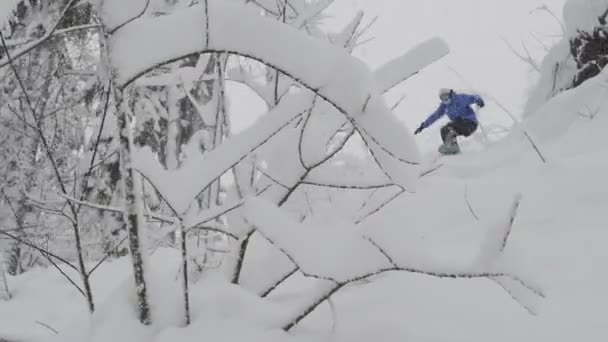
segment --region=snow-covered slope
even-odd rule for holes
[[[608,272],[604,266],[607,262],[608,218],[605,214],[608,203],[608,162],[602,143],[608,130],[607,75],[602,74],[579,87],[559,95],[545,105],[522,126],[535,140],[548,162],[543,164],[521,132],[515,131],[508,138],[485,151],[442,159],[443,167],[422,179],[417,195],[403,195],[380,213],[369,218],[365,226],[401,236],[405,246],[414,244],[442,259],[477,254],[479,244],[490,224],[507,210],[516,192],[522,192],[523,200],[505,253],[520,262],[515,267],[536,280],[546,293],[546,298],[533,304],[539,309],[536,316],[531,315],[496,284],[487,280],[440,280],[426,276],[403,273],[386,274],[368,284],[351,285],[335,296],[332,311],[324,306],[306,320],[290,335],[284,334],[277,324],[299,297],[311,290],[307,280],[293,281],[266,301],[219,280],[206,279],[192,289],[193,325],[187,328],[179,328],[179,283],[174,276],[180,267],[177,253],[161,249],[153,256],[155,284],[164,295],[155,301],[159,312],[156,325],[150,328],[139,328],[128,303],[133,300],[127,259],[103,265],[93,279],[100,308],[89,322],[82,299],[53,269],[35,271],[8,280],[15,299],[0,304],[0,337],[22,341],[45,341],[56,335],[47,325],[73,338],[61,337],[61,341],[82,340],[84,334],[93,334],[97,340],[134,341],[141,339],[160,341],[193,341],[202,336],[224,341],[264,340],[269,341],[305,340],[346,341],[402,341],[410,337],[412,341],[603,341],[608,339],[604,321],[608,311]],[[581,115],[587,107],[594,109],[592,118]],[[96,327],[87,331],[90,321]],[[125,327],[116,331],[118,323]]]
[[[485,151],[443,159],[444,166],[424,179],[416,196],[406,196],[390,205],[383,214],[372,218],[369,224],[384,230],[398,230],[408,237],[408,246],[412,241],[428,247],[439,255],[474,253],[483,232],[492,220],[505,210],[516,192],[522,192],[523,198],[506,253],[520,260],[520,268],[540,282],[548,296],[539,303],[538,316],[531,316],[496,285],[486,280],[437,280],[422,276],[404,274],[391,276],[343,294],[336,301],[339,331],[343,333],[342,341],[366,341],[372,339],[397,342],[404,332],[438,341],[606,341],[608,337],[604,322],[608,312],[608,297],[604,294],[608,284],[608,273],[603,266],[608,262],[608,251],[603,244],[608,238],[608,217],[604,214],[608,204],[608,160],[605,149],[605,132],[608,128],[608,105],[605,86],[607,78],[604,74],[575,89],[558,96],[522,125],[535,139],[548,161],[544,165],[521,133],[515,132],[508,139]],[[587,106],[597,109],[592,120],[576,113]],[[351,328],[364,326],[368,329],[364,334]]]
[[[335,295],[330,305],[324,304],[288,335],[281,330],[281,321],[304,296],[318,290],[316,281],[296,277],[266,300],[213,277],[205,278],[191,288],[192,326],[181,327],[179,256],[175,251],[159,248],[151,258],[150,280],[154,306],[154,326],[143,328],[137,322],[132,304],[135,300],[128,258],[105,264],[94,273],[92,279],[98,310],[90,319],[83,298],[53,269],[32,271],[7,281],[14,299],[0,302],[0,341],[154,341],[158,342],[197,341],[325,341],[329,342],[410,341],[499,341],[538,342],[607,341],[608,334],[605,323],[608,312],[608,279],[607,262],[608,220],[605,211],[608,206],[608,160],[605,148],[608,128],[608,75],[604,73],[544,103],[504,140],[478,152],[468,150],[462,155],[438,160],[443,166],[420,180],[417,194],[403,194],[382,211],[365,220],[365,228],[399,237],[404,249],[413,245],[446,262],[475,255],[489,227],[507,211],[517,193],[523,197],[505,253],[522,275],[533,279],[544,291],[546,298],[530,301],[528,310],[517,303],[495,283],[487,279],[440,279],[409,273],[386,273],[370,282],[350,285]],[[542,161],[523,131],[535,142],[546,163]],[[75,279],[77,275],[69,269],[65,271]]]

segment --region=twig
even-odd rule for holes
[[[0,258],[0,277],[1,275],[3,281],[4,291],[6,293],[9,300],[12,299],[12,295],[9,288],[8,283],[6,276],[5,266],[1,257]]]
[[[75,283],[75,281],[56,264],[48,255],[52,255],[50,253],[42,250],[39,250],[46,259],[52,264],[55,269],[59,271],[62,276],[68,280],[68,282],[72,285],[86,298],[88,298],[87,294],[85,293],[79,285]],[[70,265],[72,264],[67,264]],[[84,274],[83,277],[84,279]]]
[[[522,43],[523,48],[526,53],[527,57],[524,56],[515,50],[515,49],[505,37],[501,37],[501,38],[505,43],[511,51],[511,52],[517,56],[520,60],[529,65],[536,71],[540,73],[542,71],[541,70],[538,64],[531,56],[529,51],[523,42]]]
[[[35,323],[40,325],[52,331],[53,333],[58,334],[60,332],[53,328],[49,325],[40,321],[36,320]]]
[[[217,212],[189,220],[187,218],[185,221],[186,227],[186,232],[187,232],[194,227],[205,224],[211,221],[216,219],[221,216],[226,214],[241,207],[245,204],[245,200],[239,200],[239,201],[218,207],[213,209],[222,209]],[[220,232],[237,240],[239,237],[227,231],[222,231],[218,229],[214,229],[214,231]],[[257,192],[254,197],[260,196],[262,194],[270,188],[270,185],[269,185]],[[212,211],[210,209],[203,211]],[[188,222],[193,221],[195,222]]]
[[[541,152],[539,148],[535,142],[530,136],[526,130],[522,128],[522,132],[523,132],[527,139],[533,147],[539,157],[543,163],[547,163],[547,161],[543,154]]]
[[[403,101],[407,96],[406,95],[402,95],[395,103],[391,108],[392,111],[394,111]]]
[[[87,273],[87,277],[90,277],[96,269],[100,266],[110,257],[112,253],[118,249],[124,242],[128,237],[129,236],[125,236],[121,241],[116,244],[116,246],[106,253],[106,255]]]
[[[321,304],[342,288],[346,284],[336,284],[328,290],[325,295],[324,295],[319,298],[313,303],[305,310],[292,321],[287,324],[283,326],[283,330],[288,331],[295,327],[299,322],[305,318],[317,308]]]
[[[488,279],[490,279],[500,286],[514,301],[520,304],[529,314],[533,316],[537,316],[537,314],[532,307],[521,301],[520,301],[510,288],[498,278],[496,277],[492,277]]]
[[[510,212],[508,228],[502,240],[502,244],[500,249],[499,252],[503,252],[503,251],[507,244],[507,241],[511,233],[514,221],[517,215],[518,209],[520,205],[522,199],[522,195],[523,194],[519,193],[515,196]]]
[[[425,177],[439,169],[445,165],[442,163],[440,163],[436,165],[427,170],[424,171],[420,173],[419,178],[421,178]]]
[[[274,183],[287,190],[289,190],[289,186],[285,185],[272,176],[268,173],[263,170],[263,169],[256,167],[255,169],[261,174],[265,177],[267,178]]]
[[[81,200],[76,199],[66,194],[58,193],[58,195],[66,199],[67,201],[99,210],[104,211],[119,213],[123,213],[125,211],[121,208],[103,205]],[[169,217],[162,215],[149,212],[144,212],[144,216],[166,223],[175,223],[177,219],[175,218]]]
[[[319,187],[334,188],[338,189],[351,190],[371,190],[385,188],[396,185],[392,183],[381,183],[365,185],[349,184],[339,184],[325,183],[319,182],[312,180],[305,180],[300,184],[307,185]]]
[[[109,34],[112,34],[121,28],[132,22],[137,19],[143,16],[148,8],[150,4],[150,0],[146,0],[146,3],[144,7],[139,14],[127,20],[126,22],[122,23],[110,31],[109,30]]]
[[[294,266],[291,270],[286,273],[278,280],[269,287],[269,288],[262,292],[261,297],[264,298],[268,296],[271,292],[275,290],[278,286],[289,278],[299,270],[299,268]]]
[[[478,223],[480,220],[478,216],[475,212],[470,203],[468,199],[468,187],[466,183],[465,182],[464,198],[468,208],[471,214]]]
[[[49,255],[47,256],[52,257],[60,261],[76,271],[78,271],[77,267],[73,265],[68,261],[44,249],[22,239],[18,237],[4,231],[0,230],[0,235],[3,235],[18,242],[34,249],[38,251],[44,255]]]
[[[400,191],[395,194],[385,201],[383,203],[367,214],[360,218],[355,221],[355,224],[359,224],[383,209],[383,208],[389,204],[406,191],[402,189]]]
[[[602,25],[606,25],[607,23],[606,19],[608,16],[608,7],[605,12],[599,17],[598,18],[598,22]]]
[[[105,94],[106,98],[104,104],[102,117],[100,125],[95,143],[89,167],[87,171],[84,176],[83,185],[86,187],[95,165],[95,160],[99,147],[101,139],[101,136],[103,132],[104,128],[109,105],[111,87],[111,83],[108,81],[106,88]],[[80,197],[81,200],[84,200],[85,192],[83,192]]]
[[[549,7],[545,4],[538,7],[531,11],[529,12],[532,13],[539,11],[543,11],[547,13],[557,21],[560,26],[562,31],[562,35],[565,36],[567,31],[565,26],[564,24],[552,10],[548,8]]]

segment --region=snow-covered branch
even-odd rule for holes
[[[510,210],[506,222],[501,222],[489,230],[477,258],[448,264],[436,261],[422,250],[404,248],[398,238],[382,236],[382,241],[363,235],[352,227],[338,225],[334,222],[326,227],[321,222],[301,223],[276,206],[259,199],[252,199],[245,206],[245,217],[266,239],[288,257],[303,275],[325,281],[334,282],[336,288],[388,272],[406,272],[441,278],[462,278],[466,279],[487,278],[495,281],[520,303],[520,298],[513,294],[520,288],[534,296],[544,297],[543,291],[507,270],[502,270],[496,262],[502,254],[511,231],[521,197],[517,196]],[[289,319],[284,327],[287,330],[306,316],[298,315]],[[320,304],[315,300],[310,304],[313,309]],[[311,254],[310,245],[316,246]],[[321,234],[324,239],[317,239]],[[287,272],[287,277],[294,271]]]
[[[11,57],[10,59],[8,56],[5,60],[0,61],[0,69],[11,64],[11,59],[15,60],[18,59],[39,46],[53,36],[59,24],[65,16],[67,12],[78,0],[70,0],[65,6],[61,12],[59,16],[52,26],[47,30],[44,36],[40,38],[35,41],[29,43],[20,49],[11,53]],[[66,34],[67,32],[61,32]]]
[[[172,171],[165,171],[157,161],[149,148],[140,149],[134,153],[133,162],[138,171],[151,182],[167,201],[170,206],[179,214],[184,213],[195,198],[200,193],[223,174],[265,143],[302,114],[307,111],[311,98],[309,93],[283,101],[276,107],[262,117],[244,132],[233,137],[213,150],[203,155],[193,156],[183,164],[180,169]]]
[[[410,135],[401,124],[391,124],[395,120],[377,92],[372,75],[363,63],[352,57],[344,50],[327,43],[309,39],[304,35],[278,22],[261,17],[249,9],[236,4],[210,0],[203,6],[194,6],[169,16],[137,19],[116,32],[110,41],[115,52],[113,59],[121,83],[125,85],[152,68],[193,53],[212,52],[226,52],[252,58],[276,69],[305,86],[349,118],[366,141],[375,158],[392,180],[404,187],[413,187],[412,178],[408,171],[408,164],[417,164],[419,157],[412,141],[402,141]],[[435,39],[417,48],[409,54],[397,60],[380,72],[387,79],[381,83],[384,91],[446,53],[447,48],[442,41]],[[153,43],[134,44],[143,34],[157,37]],[[165,32],[188,32],[187,39],[177,41]],[[260,35],[267,37],[269,44],[258,44],[255,38]],[[293,57],[305,52],[311,57],[305,60]],[[157,49],[158,44],[173,47],[161,50]],[[410,69],[403,72],[404,65]],[[133,55],[142,56],[134,60]],[[200,15],[203,9],[207,15]],[[280,41],[288,44],[276,44]]]

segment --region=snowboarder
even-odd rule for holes
[[[441,154],[456,154],[461,152],[457,142],[457,136],[463,136],[468,137],[476,131],[478,124],[478,120],[475,112],[471,107],[472,104],[476,104],[482,109],[485,105],[483,99],[477,95],[460,94],[456,93],[451,89],[440,89],[439,96],[441,103],[435,112],[430,115],[414,132],[415,135],[419,133],[430,126],[441,117],[446,114],[451,121],[441,128],[441,135],[443,143],[438,150]]]

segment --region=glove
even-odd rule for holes
[[[414,131],[414,135],[416,135],[421,132],[424,128],[423,124],[422,124]]]
[[[477,103],[480,108],[483,108],[485,105],[484,101],[481,99],[479,99],[479,101]]]

